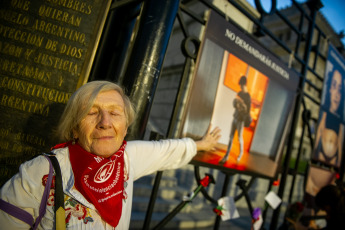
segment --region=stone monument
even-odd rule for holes
[[[21,163],[43,152],[49,152],[51,147],[58,141],[54,137],[54,131],[66,103],[74,91],[83,84],[87,82],[92,63],[111,2],[106,0],[2,0],[0,4],[0,186],[16,172]]]

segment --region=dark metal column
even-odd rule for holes
[[[301,73],[301,76],[299,84],[299,89],[300,91],[297,96],[296,101],[292,122],[292,125],[288,140],[286,153],[285,158],[283,164],[283,170],[281,174],[281,178],[280,185],[278,191],[278,196],[283,198],[287,178],[289,170],[289,166],[292,152],[293,148],[293,144],[298,121],[304,93],[303,91],[306,80],[306,76],[308,71],[308,66],[312,43],[313,34],[315,26],[315,20],[317,12],[323,5],[320,0],[308,0],[307,4],[310,10],[310,14],[311,20],[309,23],[308,32],[306,38],[306,45],[303,59],[304,63]],[[280,206],[274,210],[270,227],[271,230],[277,229],[278,222],[280,213]]]
[[[146,0],[143,4],[138,31],[135,40],[131,54],[124,77],[122,84],[126,89],[134,105],[135,105],[138,116],[128,133],[127,139],[142,139],[144,135],[157,84],[163,62],[179,4],[179,0],[171,0],[167,1],[157,0]]]
[[[103,30],[102,35],[89,78],[89,81],[96,80],[107,80],[117,82],[119,79],[126,57],[131,36],[137,16],[139,15],[141,3],[140,1],[128,0],[130,1],[114,1],[110,8],[105,26]]]

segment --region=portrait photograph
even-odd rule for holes
[[[342,159],[344,132],[344,91],[345,72],[344,69],[345,64],[341,58],[337,57],[337,51],[331,46],[330,46],[327,63],[326,64],[326,71],[323,89],[318,123],[316,131],[314,150],[312,158],[317,161],[319,161],[327,165],[339,168],[341,164]]]

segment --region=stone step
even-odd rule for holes
[[[177,181],[178,181],[176,177],[166,176],[162,175],[160,182],[160,186],[171,187],[177,186]],[[140,178],[133,183],[135,184],[140,184],[153,185],[155,180],[155,174],[153,174]]]
[[[163,213],[167,213],[174,209],[178,205],[182,202],[182,199],[164,199],[158,198],[155,200],[154,207],[154,212]],[[186,213],[197,212],[201,210],[205,204],[205,200],[201,198],[197,197],[196,197],[189,203],[185,205],[185,207],[179,212]],[[138,212],[146,212],[150,201],[150,197],[133,197],[133,201],[132,210]]]
[[[192,192],[184,188],[179,186],[169,187],[164,186],[160,186],[157,195],[158,198],[167,199],[181,199],[185,196],[190,192]],[[153,186],[145,184],[136,184],[133,192],[133,196],[136,197],[150,197],[152,192]]]
[[[210,230],[215,229],[216,218],[216,214],[212,211],[213,207],[211,203],[202,210],[197,213],[192,213],[188,214],[184,213],[179,213],[175,216],[165,225],[160,229],[177,230],[175,229],[198,230]],[[240,217],[238,218],[224,221],[220,221],[218,228],[220,230],[242,230],[251,229],[251,217],[248,208],[238,208],[239,213]],[[138,212],[133,212],[131,217],[130,230],[141,230],[143,229],[146,213]],[[153,212],[150,224],[150,229],[152,229],[158,225],[165,217],[167,217],[168,213],[157,213]],[[269,229],[270,226],[271,212],[268,212],[268,216],[262,229]]]
[[[196,228],[194,229],[202,228],[206,228],[214,225],[216,216],[212,209],[211,205],[207,208],[205,208],[196,212],[187,214],[182,211],[178,213],[170,220],[167,223],[162,229],[181,229]],[[130,227],[131,230],[142,229],[146,215],[146,212],[139,212],[133,211],[132,213]],[[150,224],[150,229],[151,229],[161,222],[164,218],[168,216],[169,212],[164,213],[155,211],[153,212]]]

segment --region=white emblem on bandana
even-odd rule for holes
[[[110,161],[102,166],[97,172],[94,177],[94,182],[97,183],[102,183],[108,180],[109,178],[112,174],[114,170],[115,166],[115,161]]]

